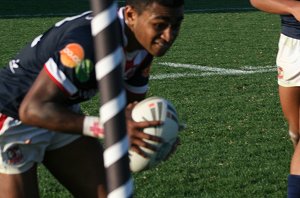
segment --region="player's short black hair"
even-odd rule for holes
[[[130,5],[134,7],[138,12],[138,13],[142,13],[145,8],[153,3],[157,3],[159,4],[167,7],[176,8],[184,5],[184,0],[126,0],[126,5]]]

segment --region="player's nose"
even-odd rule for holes
[[[162,34],[162,38],[167,42],[172,42],[176,37],[177,33],[178,32],[170,27],[169,27],[165,29]]]

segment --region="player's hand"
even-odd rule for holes
[[[148,156],[142,151],[140,147],[142,147],[155,151],[157,150],[157,147],[143,140],[148,140],[160,143],[164,140],[156,136],[150,135],[143,132],[144,128],[161,126],[163,123],[160,121],[150,121],[136,122],[132,120],[131,114],[132,110],[137,103],[138,102],[133,102],[135,103],[130,103],[126,108],[126,117],[127,131],[129,138],[131,146],[131,149],[139,154],[144,157]]]

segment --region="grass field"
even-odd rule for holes
[[[230,11],[232,12],[194,13],[187,13],[182,28],[181,34],[174,46],[165,57],[155,60],[153,65],[149,96],[156,95],[164,97],[172,101],[179,113],[181,120],[187,124],[187,129],[180,134],[182,144],[172,158],[168,161],[151,170],[133,175],[135,183],[135,198],[165,198],[174,197],[178,198],[257,197],[286,197],[286,185],[292,148],[287,132],[287,126],[283,118],[278,98],[276,77],[275,62],[280,26],[278,16],[255,11]],[[0,18],[0,65],[5,65],[11,57],[26,43],[62,17],[28,17],[24,18]],[[40,188],[42,197],[71,197],[41,165],[39,171]],[[97,114],[98,100],[94,100],[83,104],[84,111],[90,114]]]

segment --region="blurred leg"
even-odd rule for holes
[[[37,179],[37,173],[36,166],[33,167],[27,171],[21,174],[10,174],[12,175],[5,174],[1,174],[0,172],[0,198],[38,198],[39,196],[38,186]]]
[[[300,93],[300,87],[292,87],[288,88],[279,86],[279,92],[281,104],[284,115],[286,118],[288,122],[289,126],[289,131],[295,134],[293,143],[294,145],[295,150],[291,161],[290,168],[290,174],[288,178],[288,182],[287,197],[290,198],[295,198],[300,196],[300,187],[299,189],[300,181],[300,144],[298,144],[299,139],[295,137],[300,137],[299,136],[299,121]]]
[[[97,139],[88,137],[81,137],[73,142],[61,148],[54,150],[46,152],[45,159],[43,163],[54,176],[76,197],[87,197],[91,198],[96,197],[106,197],[105,176],[104,166],[103,161],[103,151],[102,147],[100,143]]]
[[[284,115],[288,122],[289,127],[289,131],[294,133],[295,136],[299,136],[299,122],[300,102],[300,87],[285,87],[279,86],[279,92],[282,109]],[[296,146],[295,143],[294,146]]]

